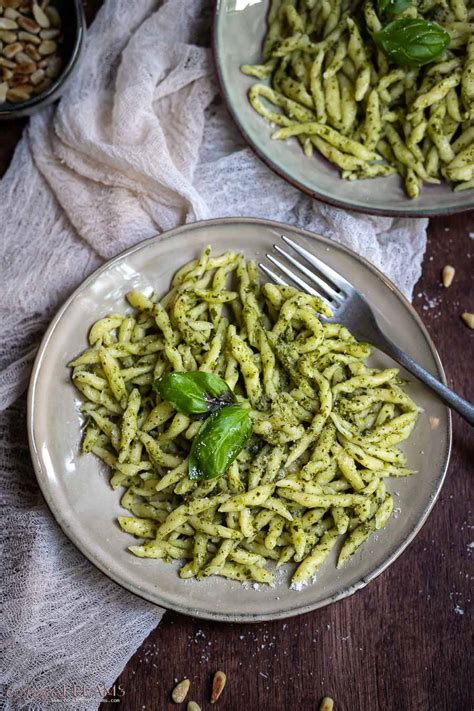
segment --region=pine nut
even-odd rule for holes
[[[216,703],[222,693],[226,683],[226,674],[221,671],[217,671],[214,676],[213,680],[211,696],[211,704]]]
[[[52,79],[55,79],[60,73],[62,66],[62,61],[58,56],[52,57],[48,60],[48,64],[46,68],[46,75]]]
[[[4,12],[4,17],[9,19],[16,20],[20,15],[20,13],[16,10],[12,8],[6,8]]]
[[[13,43],[17,41],[17,36],[15,33],[8,30],[0,30],[0,39],[7,44],[9,44]]]
[[[50,40],[55,39],[60,36],[61,33],[59,29],[44,29],[40,31],[40,37],[44,40]]]
[[[48,56],[55,53],[57,49],[57,43],[52,40],[45,40],[39,45],[38,50],[39,54],[43,56]]]
[[[43,69],[38,69],[33,73],[31,74],[30,79],[31,83],[35,86],[41,83],[45,76],[45,73]]]
[[[10,82],[13,79],[14,75],[13,71],[4,67],[0,67],[1,70],[2,80],[6,82]]]
[[[38,36],[25,31],[20,31],[18,34],[18,39],[22,41],[38,45],[41,43],[41,39]]]
[[[23,46],[21,43],[17,42],[15,43],[9,44],[3,51],[3,55],[8,58],[14,58],[16,54],[17,54],[23,50]]]
[[[35,2],[32,6],[32,10],[34,18],[39,26],[45,29],[50,28],[51,24],[49,19],[41,7]]]
[[[45,77],[41,83],[34,87],[34,94],[36,95],[40,94],[50,87],[52,83],[52,80],[46,77]]]
[[[178,683],[173,690],[171,695],[173,702],[177,704],[182,703],[185,699],[189,690],[190,686],[190,679],[184,679]]]
[[[28,17],[18,17],[18,25],[23,29],[33,34],[38,34],[41,28],[34,20]]]
[[[31,92],[27,88],[19,87],[15,87],[17,88],[10,89],[7,94],[7,100],[16,103],[26,101],[30,98]]]
[[[455,268],[450,265],[445,265],[442,271],[442,282],[444,287],[447,288],[452,284],[454,278],[455,272]]]
[[[13,62],[3,57],[0,57],[0,66],[5,67],[9,69],[14,69],[17,67],[16,66],[15,62]]]
[[[5,30],[13,30],[18,29],[18,25],[16,21],[8,18],[3,17],[0,17],[0,29]]]
[[[30,58],[25,52],[21,51],[15,55],[15,60],[18,64],[27,63],[30,61]]]
[[[26,75],[34,73],[37,69],[37,66],[35,62],[31,61],[28,61],[30,62],[19,64],[16,70],[16,74]]]
[[[461,317],[464,322],[470,329],[474,329],[474,313],[467,312],[463,312],[465,313],[462,313]]]
[[[61,19],[59,14],[57,10],[54,6],[49,6],[45,8],[45,13],[50,21],[51,25],[58,28],[61,26]]]
[[[37,50],[33,45],[29,44],[25,47],[25,53],[32,59],[37,62],[38,62],[42,59]]]

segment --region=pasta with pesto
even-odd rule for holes
[[[104,315],[89,331],[89,347],[70,363],[73,383],[84,398],[80,408],[84,420],[83,453],[93,453],[111,469],[111,488],[124,490],[120,501],[125,513],[117,519],[123,531],[141,540],[128,548],[137,557],[182,561],[179,576],[201,580],[213,574],[243,582],[273,583],[275,568],[293,562],[292,584],[296,589],[312,580],[334,546],[340,545],[337,561],[339,567],[376,531],[385,525],[393,510],[393,499],[386,486],[387,477],[404,477],[412,474],[398,445],[412,433],[419,409],[402,388],[397,369],[376,370],[365,364],[371,350],[369,345],[357,341],[343,325],[327,320],[332,314],[325,302],[291,287],[260,282],[256,264],[233,251],[214,257],[209,248],[175,274],[170,291],[163,296],[132,291],[126,295],[132,310]],[[221,477],[196,481],[188,476],[188,459],[191,446],[204,421],[179,413],[152,388],[155,380],[169,373],[199,371],[216,374],[226,381],[240,406],[248,409],[252,426],[251,438]]]
[[[253,109],[276,128],[272,136],[276,141],[295,137],[308,157],[316,150],[338,168],[343,179],[356,180],[400,174],[409,198],[417,198],[424,183],[438,184],[443,180],[451,183],[455,191],[472,189],[474,185],[474,7],[472,0],[413,0],[399,3],[385,0],[270,0],[261,64],[243,64],[240,71],[259,80],[249,88],[248,97]],[[416,65],[416,53],[433,48],[432,36],[428,47],[413,48],[418,38],[414,32],[401,49],[412,48],[415,64],[398,65],[394,59],[393,40],[397,24],[405,20],[409,22],[419,20],[429,31],[434,25],[445,38],[445,48],[430,59],[419,59],[421,66]],[[392,53],[376,38],[390,30]]]

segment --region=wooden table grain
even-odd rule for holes
[[[196,620],[169,611],[127,664],[100,710],[110,711],[112,699],[122,711],[162,711],[178,707],[171,702],[170,693],[176,681],[188,676],[192,683],[188,698],[198,702],[203,711],[213,708],[229,711],[315,711],[324,694],[334,697],[336,711],[473,711],[470,608],[472,572],[470,565],[474,542],[469,485],[474,466],[474,440],[472,431],[457,415],[453,415],[453,450],[446,482],[440,497],[423,529],[401,557],[384,573],[352,597],[301,617],[255,625],[225,624]],[[461,322],[460,313],[474,310],[474,212],[431,220],[422,276],[415,289],[414,305],[432,336],[446,370],[449,385],[466,398],[473,400],[474,333]],[[0,176],[5,172],[26,122],[22,120],[0,124]],[[226,672],[228,681],[220,701],[212,708],[209,702],[212,674],[220,669]],[[446,263],[457,269],[452,287],[444,290],[440,283],[440,272]],[[100,5],[100,0],[89,0],[85,4],[89,19]]]

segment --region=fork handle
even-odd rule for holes
[[[442,383],[436,378],[407,355],[384,335],[384,342],[382,349],[388,355],[394,359],[437,394],[447,405],[456,411],[472,426],[474,425],[474,405],[456,394]]]

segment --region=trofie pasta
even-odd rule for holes
[[[126,295],[133,312],[105,315],[89,331],[89,348],[71,363],[73,382],[85,399],[80,409],[85,419],[82,452],[95,454],[110,467],[112,488],[125,488],[120,502],[127,514],[118,518],[122,530],[143,540],[128,548],[136,557],[183,561],[180,577],[201,579],[215,574],[243,582],[273,583],[275,567],[295,562],[291,583],[297,588],[311,580],[334,546],[342,541],[336,565],[341,566],[368,537],[385,525],[394,507],[385,479],[412,474],[398,445],[411,434],[419,409],[401,387],[397,369],[377,370],[365,365],[371,347],[356,341],[344,326],[327,320],[332,312],[323,300],[288,286],[260,282],[256,265],[233,251],[214,257],[208,247],[200,257],[177,271],[169,292],[163,297],[133,291]],[[222,475],[196,480],[189,476],[188,463],[191,445],[208,420],[184,414],[159,395],[153,384],[167,380],[162,394],[186,378],[167,375],[198,371],[224,379],[192,376],[194,389],[189,399],[200,409],[199,388],[208,379],[220,406],[248,412],[252,435],[240,438],[245,444]]]
[[[452,182],[456,191],[474,188],[474,8],[472,0],[373,0],[271,0],[268,18],[268,27],[262,49],[263,64],[241,66],[242,72],[269,83],[256,83],[249,89],[249,99],[254,109],[277,128],[272,137],[277,140],[297,137],[306,155],[311,156],[314,149],[339,168],[343,179],[354,180],[400,173],[410,198],[417,198],[424,183],[438,183],[444,179]]]

